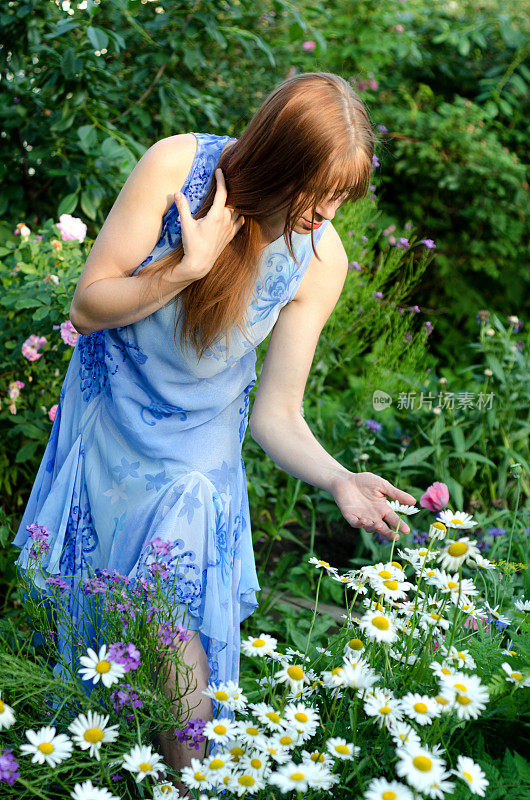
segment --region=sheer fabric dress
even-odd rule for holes
[[[242,444],[248,420],[249,394],[256,382],[256,346],[269,334],[282,307],[293,298],[312,257],[311,236],[293,233],[293,244],[299,265],[291,258],[283,235],[262,251],[260,271],[247,312],[247,340],[236,327],[231,332],[227,346],[223,336],[199,360],[195,351],[174,344],[174,308],[172,302],[132,324],[79,336],[69,362],[49,440],[13,544],[22,549],[15,564],[21,573],[27,568],[31,543],[27,526],[35,522],[50,530],[50,548],[42,563],[47,576],[63,576],[70,588],[63,601],[80,640],[97,649],[105,640],[88,622],[79,581],[114,569],[134,582],[148,576],[154,557],[150,543],[156,536],[170,544],[168,583],[177,618],[183,608],[187,608],[186,626],[199,631],[208,659],[211,681],[239,680],[240,624],[257,606],[258,581],[255,568]],[[183,189],[193,214],[204,197],[222,151],[231,137],[196,132],[197,150]],[[173,249],[180,240],[179,214],[174,203],[164,218],[160,240],[135,272]],[[71,633],[58,627],[58,648],[75,665]],[[32,587],[39,597],[50,598],[50,587],[38,574]],[[325,222],[313,233],[316,244],[329,223]]]

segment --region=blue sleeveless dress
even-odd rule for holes
[[[13,544],[22,550],[15,563],[20,575],[27,569],[32,537],[26,527],[35,522],[48,528],[50,548],[42,562],[46,576],[62,576],[71,588],[63,600],[78,640],[96,648],[106,640],[92,626],[79,580],[116,570],[137,585],[154,559],[148,545],[156,536],[170,543],[168,590],[176,611],[187,608],[186,627],[198,630],[208,658],[211,681],[239,680],[240,623],[257,607],[256,593],[259,589],[254,560],[242,444],[248,420],[249,394],[255,383],[256,346],[268,336],[282,307],[292,300],[313,255],[310,234],[292,234],[299,267],[291,257],[283,235],[263,249],[260,271],[247,312],[247,340],[236,327],[230,334],[227,347],[224,335],[199,360],[194,350],[174,345],[174,305],[168,304],[136,323],[79,336],[68,366],[49,440]],[[233,138],[196,132],[197,148],[191,169],[182,189],[194,214],[205,195],[224,146]],[[174,248],[180,239],[179,214],[174,203],[164,218],[160,241],[133,274]],[[75,667],[78,663],[72,649],[72,631],[58,625],[58,651]],[[53,609],[49,585],[37,574],[31,589]],[[313,232],[317,243],[328,223]],[[59,663],[53,673],[64,673]]]

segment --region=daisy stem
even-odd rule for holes
[[[393,558],[393,554],[395,545],[397,532],[401,521],[401,516],[400,518],[398,514],[398,523],[396,528],[394,531],[394,537],[392,540],[390,556],[389,561],[391,562]]]
[[[317,613],[319,593],[323,574],[323,572],[321,569],[320,573],[316,591],[315,601],[315,605],[314,609],[311,623],[308,635],[306,646],[304,653],[304,657],[306,656],[310,645],[311,637],[315,622]]]
[[[427,562],[428,555],[435,540],[431,538],[427,549],[427,553],[423,559],[421,570],[417,581],[416,592],[414,598],[414,607],[413,618],[411,626],[411,630],[407,641],[406,656],[407,661],[411,651],[413,635],[415,628],[417,612],[417,600],[420,589],[420,585],[424,569]]]
[[[517,492],[515,504],[515,510],[513,514],[509,541],[508,554],[506,560],[509,564],[510,560],[511,552],[513,535],[516,521],[518,508],[519,504],[520,490],[520,481],[517,477]]]
[[[451,630],[451,634],[449,646],[447,652],[450,653],[454,638],[455,632],[457,625],[457,620],[459,615],[461,594],[462,592],[462,567],[460,564],[459,569],[459,582],[458,595],[455,614],[453,620],[453,624]]]

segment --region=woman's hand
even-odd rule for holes
[[[383,478],[370,472],[361,472],[338,478],[333,488],[333,496],[345,519],[354,527],[362,527],[368,532],[377,532],[388,539],[399,538],[399,534],[394,534],[398,524],[398,515],[390,506],[385,496],[388,495],[393,499],[404,505],[415,505],[415,497],[399,489]],[[399,524],[399,531],[406,533],[410,531],[409,527],[402,519]]]
[[[174,270],[175,278],[192,281],[203,277],[210,271],[217,258],[227,245],[240,229],[244,222],[244,217],[234,210],[226,206],[227,191],[224,177],[221,168],[216,168],[215,173],[217,181],[217,188],[213,203],[206,216],[198,220],[193,219],[187,199],[180,191],[175,193],[175,201],[180,217],[184,257]]]

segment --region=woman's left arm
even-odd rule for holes
[[[304,391],[320,333],[337,302],[346,278],[348,261],[342,242],[333,225],[329,223],[316,248],[321,260],[313,256],[294,299],[283,307],[274,326],[263,365],[249,422],[251,436],[277,465],[290,474],[312,485],[325,489],[332,494],[344,517],[352,526],[392,538],[399,519],[387,501],[386,494],[401,503],[413,505],[416,498],[394,486],[388,480],[369,472],[354,473],[335,460],[316,439],[301,414]],[[409,533],[409,526],[402,520],[398,531]]]

